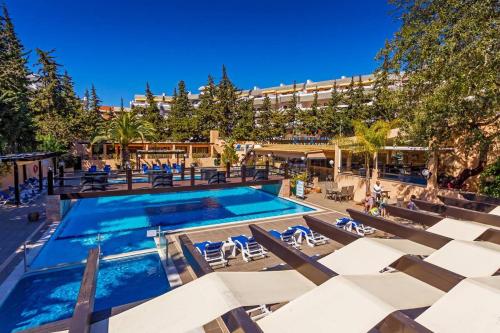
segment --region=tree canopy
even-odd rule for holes
[[[459,186],[469,177],[482,171],[488,159],[488,153],[500,134],[500,115],[498,103],[500,93],[498,85],[498,70],[500,66],[500,51],[499,6],[497,0],[472,1],[468,0],[392,0],[397,16],[401,18],[401,28],[382,50],[385,70],[395,73],[402,73],[404,82],[398,100],[401,110],[399,115],[406,138],[417,144],[428,145],[434,148],[449,146],[463,147],[465,153],[478,152],[479,161],[476,167],[464,170],[455,180],[455,185]]]

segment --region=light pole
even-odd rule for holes
[[[334,166],[334,162],[335,161],[331,160],[330,159],[329,164],[332,168],[332,182],[334,179],[335,173]]]

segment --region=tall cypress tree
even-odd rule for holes
[[[216,102],[215,98],[217,93],[215,84],[213,78],[209,74],[207,82],[200,97],[200,103],[198,107],[195,111],[195,120],[197,131],[200,135],[200,139],[208,139],[210,130],[214,130],[220,128],[219,119],[216,112]]]
[[[292,98],[288,104],[286,109],[287,115],[287,125],[293,136],[295,134],[297,125],[297,117],[299,110],[297,106],[298,100],[297,101],[296,88],[296,82],[294,81],[293,85],[293,89]]]
[[[240,100],[238,103],[237,115],[237,119],[233,129],[232,138],[239,140],[253,140],[256,138],[255,119],[255,114],[253,106],[253,99],[248,99],[246,100]]]
[[[158,108],[157,103],[148,83],[146,83],[146,87],[145,92],[147,106],[142,110],[145,118],[148,121],[153,125],[155,133],[154,140],[159,141],[166,139],[165,124],[164,118],[161,115]]]
[[[258,139],[261,140],[266,141],[274,137],[272,122],[273,120],[273,107],[269,96],[265,96],[262,106],[258,113],[258,117],[257,121],[258,127]]]
[[[220,125],[219,129],[220,129],[222,135],[227,137],[231,136],[233,128],[236,122],[237,108],[237,90],[236,88],[229,78],[227,74],[226,68],[223,64],[222,69],[222,76],[220,82],[219,81],[216,97],[217,95],[218,115],[218,122]]]
[[[193,106],[189,100],[184,81],[180,80],[178,84],[178,87],[174,93],[174,97],[171,111],[167,119],[167,125],[173,139],[177,141],[183,141],[191,139],[195,134],[193,130],[193,124],[192,120],[193,114]]]
[[[0,16],[0,126],[0,152],[10,153],[19,151],[30,150],[33,148],[34,136],[34,129],[29,100],[30,95],[27,62],[26,55],[22,44],[15,33],[14,26],[8,12],[7,7],[3,4],[2,13]]]

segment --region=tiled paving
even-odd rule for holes
[[[27,239],[37,240],[49,226],[46,224],[45,211],[46,201],[44,195],[30,204],[22,205],[20,207],[12,206],[0,206],[0,282],[2,282],[14,267],[22,260],[23,254],[23,244]],[[36,222],[28,222],[27,214],[33,212],[40,212],[40,220]]]

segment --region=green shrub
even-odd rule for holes
[[[480,174],[480,193],[491,197],[500,198],[500,158],[497,158],[496,162],[486,167],[484,171]]]

